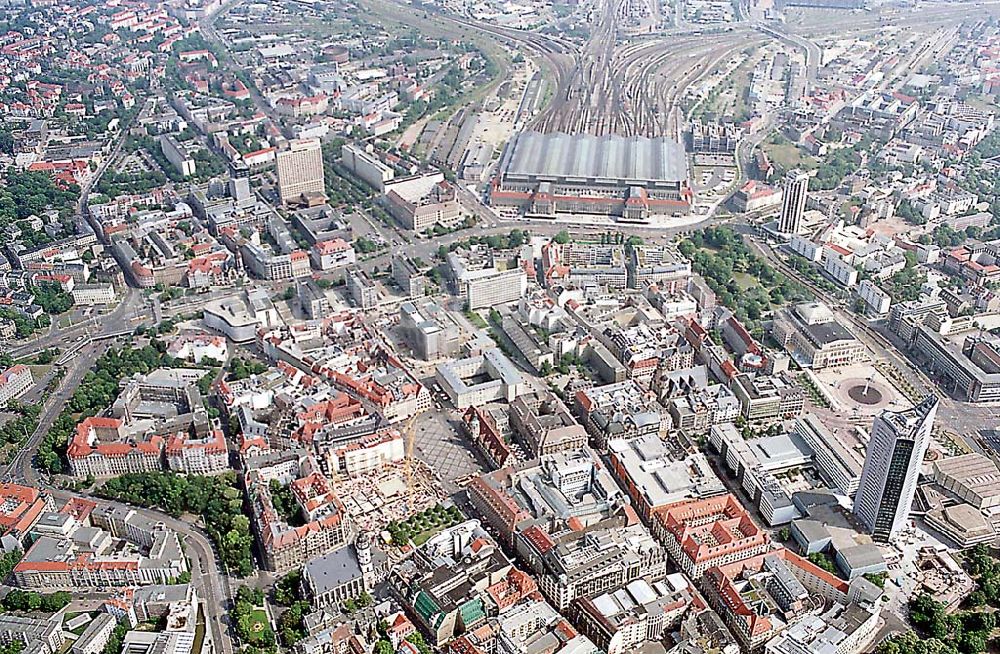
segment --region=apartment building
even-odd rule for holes
[[[0,552],[6,553],[24,549],[30,532],[42,513],[54,509],[52,499],[35,488],[7,483],[0,483]]]
[[[45,618],[37,618],[17,615],[10,613],[0,614],[0,645],[6,645],[10,643],[20,643],[22,647],[21,654],[55,654],[61,651],[64,640],[62,626],[63,613]]]
[[[168,584],[188,570],[188,564],[176,533],[143,518],[130,509],[113,506],[114,514],[106,519],[95,512],[92,516],[93,528],[69,519],[65,535],[49,530],[32,544],[12,572],[15,585],[26,590],[49,591],[56,589],[76,590],[93,589],[111,586],[139,586],[153,584]]]

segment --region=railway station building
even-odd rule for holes
[[[533,217],[554,217],[558,214],[589,214],[612,217],[619,222],[644,224],[656,216],[676,216],[688,213],[693,195],[688,180],[687,163],[683,147],[669,138],[575,135],[556,133],[522,132],[511,140],[503,154],[498,173],[492,182],[490,200],[494,206],[512,206]]]

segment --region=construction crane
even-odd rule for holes
[[[413,427],[415,421],[418,414],[414,414],[407,422],[403,430],[403,434],[406,440],[405,470],[407,489],[407,501],[409,514],[413,513],[413,493],[412,464],[413,454],[415,443],[415,431]]]

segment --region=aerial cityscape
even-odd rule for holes
[[[1000,654],[1000,0],[1,0],[0,24],[0,654]]]

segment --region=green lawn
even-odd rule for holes
[[[79,637],[86,629],[89,626],[90,622],[86,622],[72,630],[69,632]],[[81,615],[86,614],[83,612],[79,612],[75,613],[70,613],[65,615],[64,621],[69,621]],[[98,614],[95,613],[89,613],[90,617],[93,618]]]
[[[258,634],[262,635],[271,631],[271,628],[265,611],[261,608],[256,608],[250,613],[251,623],[251,630],[253,634]],[[257,644],[253,642],[255,639],[251,638],[250,644]]]
[[[435,528],[433,529],[426,530],[418,534],[412,538],[414,545],[418,547],[424,543],[443,528]]]
[[[469,310],[465,312],[466,318],[475,326],[482,329],[485,329],[489,327],[487,323],[478,312]]]
[[[52,367],[51,363],[50,365],[29,365],[33,377],[36,381],[48,374]]]
[[[801,168],[805,170],[812,170],[818,167],[819,163],[817,159],[805,153],[793,144],[789,143],[776,144],[774,143],[765,143],[763,146],[764,150],[771,162],[784,170],[789,170],[795,168]]]
[[[747,273],[734,273],[733,277],[734,279],[741,289],[745,290],[759,285],[756,279]]]

